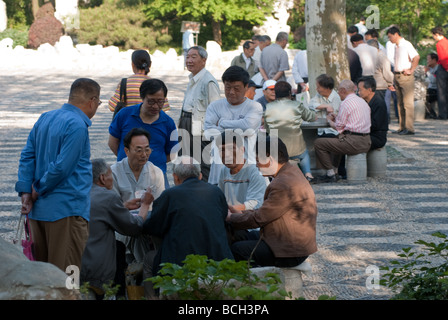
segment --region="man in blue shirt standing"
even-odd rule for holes
[[[92,168],[90,160],[90,145],[88,127],[92,124],[90,119],[94,116],[100,104],[100,85],[91,79],[81,78],[74,81],[71,87],[68,102],[59,109],[44,113],[35,124],[29,135],[27,142],[21,154],[18,172],[18,181],[15,185],[15,189],[21,197],[22,203],[21,214],[29,214],[32,238],[34,243],[34,254],[37,261],[50,262],[65,272],[69,266],[81,267],[81,258],[88,236],[88,224],[90,212],[90,191],[92,183]]]

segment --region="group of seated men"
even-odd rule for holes
[[[217,168],[217,183],[203,182],[199,163],[189,156],[181,156],[173,161],[174,187],[167,188],[163,172],[148,160],[151,153],[149,132],[135,127],[127,133],[123,141],[126,157],[111,166],[100,159],[93,161],[93,184],[91,202],[91,233],[82,259],[81,278],[101,294],[101,285],[112,280],[123,285],[123,275],[126,264],[135,261],[143,264],[143,275],[145,279],[158,273],[161,262],[181,263],[189,253],[208,255],[209,259],[220,260],[227,258],[238,260],[253,260],[251,265],[289,267],[298,265],[317,250],[315,229],[317,209],[314,193],[302,170],[290,159],[297,155],[289,154],[289,146],[283,142],[282,134],[281,108],[270,108],[274,103],[268,103],[265,113],[259,104],[244,96],[251,79],[242,67],[232,66],[223,73],[224,86],[234,87],[240,85],[246,90],[225,90],[230,113],[241,113],[237,121],[246,121],[248,111],[253,112],[253,129],[255,146],[248,143],[247,128],[218,130],[221,134],[212,139],[216,153],[223,162]],[[385,144],[388,120],[383,99],[375,99],[375,81],[372,77],[360,79],[358,87],[350,80],[341,81],[337,93],[341,102],[339,106],[332,102],[338,100],[334,93],[334,81],[326,74],[316,79],[318,94],[310,102],[310,111],[304,111],[300,103],[291,99],[291,88],[282,80],[275,84],[275,92],[285,92],[275,100],[288,100],[291,110],[302,108],[298,117],[310,112],[305,121],[316,121],[318,112],[326,110],[326,117],[334,135],[323,134],[316,140],[315,147],[318,165],[327,170],[326,176],[316,181],[334,181],[340,155],[365,152],[374,147],[381,147]],[[208,106],[204,127],[215,127],[223,124],[226,115],[219,100]],[[145,281],[145,293],[148,298],[158,298],[150,281]],[[262,119],[267,127],[279,129],[278,135],[260,130]],[[276,118],[276,126],[269,120]],[[128,253],[129,259],[124,258],[124,252]],[[251,157],[250,149],[256,153]]]

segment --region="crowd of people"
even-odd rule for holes
[[[280,32],[272,44],[268,36],[255,36],[243,44],[243,52],[234,58],[222,75],[224,98],[217,80],[206,68],[207,51],[199,46],[191,46],[185,53],[185,65],[190,73],[178,123],[163,111],[168,107],[168,89],[163,80],[148,77],[151,60],[146,51],[137,49],[132,57],[133,74],[127,80],[127,105],[115,114],[110,125],[108,146],[118,160],[110,165],[102,159],[90,159],[89,127],[100,103],[100,85],[92,79],[80,78],[73,82],[67,102],[59,109],[44,113],[33,127],[21,155],[16,189],[22,201],[21,213],[29,215],[36,260],[52,263],[64,271],[69,266],[79,266],[82,283],[87,283],[97,299],[104,297],[103,285],[112,282],[121,286],[124,296],[126,267],[132,263],[142,264],[143,279],[155,276],[164,262],[181,264],[188,254],[202,254],[216,260],[229,259],[250,261],[251,266],[293,267],[300,264],[317,251],[316,232],[317,207],[312,183],[337,182],[344,173],[344,155],[357,154],[384,147],[387,141],[391,95],[386,92],[397,94],[400,135],[413,134],[413,74],[420,58],[411,43],[404,39],[395,26],[387,31],[389,42],[383,48],[374,29],[361,32],[354,26],[349,28],[350,47],[346,51],[350,62],[359,61],[350,78],[336,83],[332,76],[323,74],[312,80],[308,76],[306,50],[300,51],[295,58],[292,70],[294,87],[287,81],[285,72],[290,70],[287,53],[288,33]],[[446,119],[446,82],[439,85],[439,79],[445,79],[448,66],[448,43],[440,28],[433,28],[438,54],[428,55],[428,74],[432,75],[427,97],[439,102],[437,117]],[[324,118],[326,124],[319,127],[314,145],[317,167],[326,171],[323,176],[313,177],[310,156],[302,131],[303,122],[311,123]],[[296,99],[295,95],[308,91],[308,81],[315,81],[317,94],[305,104]],[[145,295],[148,299],[158,299],[158,293],[149,281],[144,281]],[[108,105],[112,113],[120,100],[120,82]],[[167,163],[172,163],[174,185],[170,185],[167,173]],[[262,89],[261,97],[256,98],[255,89]],[[429,115],[436,116],[435,109],[428,109]],[[394,52],[393,59],[387,53]]]

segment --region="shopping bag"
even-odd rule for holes
[[[13,240],[14,244],[19,247],[27,258],[32,261],[35,261],[34,254],[34,247],[31,234],[28,215],[22,215],[21,213],[16,234],[16,236]],[[23,232],[25,232],[25,237],[23,240]]]

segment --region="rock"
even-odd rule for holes
[[[290,268],[266,267],[259,267],[250,269],[252,273],[257,275],[259,278],[263,278],[269,273],[276,273],[279,275],[281,282],[281,289],[283,289],[287,292],[292,294],[290,299],[296,299],[304,297],[303,290],[303,283],[302,274],[309,276],[312,274],[312,269],[310,264],[306,261],[298,266]]]
[[[10,38],[5,38],[1,40],[0,41],[0,50],[12,50],[13,48],[13,40]]]
[[[6,242],[3,238],[0,238],[0,261],[2,261],[0,265],[0,300],[80,300],[81,296],[78,290],[67,289],[66,285],[67,275],[57,267],[49,263],[32,261],[28,260],[20,249],[11,243]]]

